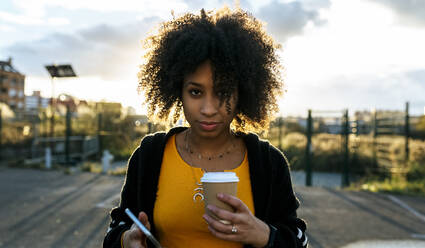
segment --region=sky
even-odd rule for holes
[[[266,31],[283,46],[279,53],[284,69],[285,93],[279,101],[281,115],[305,116],[309,108],[315,111],[338,111],[348,108],[352,114],[357,110],[383,109],[388,110],[404,110],[405,102],[409,101],[411,114],[423,114],[425,108],[425,1],[421,0],[273,0],[240,0],[240,7],[266,23]],[[122,0],[118,1],[86,0],[59,1],[53,0],[0,0],[0,60],[6,60],[11,56],[14,67],[26,76],[25,94],[31,95],[34,90],[40,90],[45,98],[52,95],[52,83],[44,65],[70,63],[78,74],[77,78],[55,80],[55,94],[68,93],[80,99],[116,101],[135,108],[137,112],[142,114],[146,112],[142,105],[143,97],[137,93],[137,74],[143,52],[141,42],[152,29],[161,22],[172,18],[171,11],[178,15],[187,12],[198,13],[201,8],[209,10],[224,6],[235,7],[235,1],[219,0],[206,1],[198,0]]]

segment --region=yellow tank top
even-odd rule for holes
[[[244,244],[221,240],[212,235],[209,231],[206,223],[202,217],[204,213],[204,203],[201,201],[194,202],[193,198],[194,190],[197,187],[196,182],[200,182],[202,175],[201,169],[192,167],[183,160],[177,150],[174,136],[168,140],[165,148],[163,161],[159,178],[157,196],[154,208],[154,223],[156,227],[157,235],[160,242],[163,247],[174,248],[182,248],[195,247],[200,248],[227,247],[231,248],[236,247],[241,248]],[[249,167],[247,157],[247,153],[241,165],[232,170],[225,170],[235,172],[239,179],[237,197],[245,203],[253,214],[255,214],[249,172]]]

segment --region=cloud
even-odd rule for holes
[[[43,24],[43,20],[41,18],[28,16],[24,15],[20,15],[8,13],[9,12],[0,11],[0,20],[2,20],[9,23],[24,25],[39,25]]]
[[[421,0],[370,0],[380,4],[389,8],[395,12],[398,18],[400,23],[405,25],[420,26],[425,26],[425,1]]]
[[[44,68],[45,65],[55,63],[71,63],[76,72],[81,76],[99,76],[103,79],[108,80],[117,80],[134,76],[134,72],[141,61],[141,41],[149,29],[155,25],[159,20],[156,16],[120,26],[115,26],[104,24],[77,31],[75,34],[59,33],[53,33],[37,41],[20,42],[6,48],[5,49],[13,58],[18,69],[24,74],[35,76],[46,76],[47,72]]]
[[[320,82],[310,82],[303,86],[294,85],[288,89],[288,96],[290,104],[297,105],[301,103],[312,103],[305,108],[313,108],[317,110],[331,110],[347,108],[351,110],[360,110],[364,109],[369,110],[372,108],[402,110],[405,102],[410,101],[412,114],[422,114],[425,104],[423,97],[425,90],[425,84],[422,83],[425,79],[425,69],[411,70],[402,72],[389,74],[381,76],[374,74],[364,74],[353,76],[340,75]]]
[[[36,40],[22,41],[2,49],[3,52],[14,59],[14,63],[23,74],[35,76],[48,76],[44,65],[55,63],[71,63],[79,76],[98,76],[106,80],[119,80],[123,77],[134,77],[142,54],[140,42],[149,30],[162,19],[158,17],[146,17],[139,20],[122,25],[102,24],[79,30],[72,33],[55,32]],[[260,14],[264,16],[272,30],[285,39],[291,35],[300,34],[308,21],[312,21],[319,26],[321,21],[316,10],[306,10],[300,2],[283,3],[273,2],[261,9]],[[326,7],[328,1],[315,1],[316,5],[308,5],[316,8]],[[193,8],[202,3],[197,0],[189,0],[185,2]],[[241,0],[241,7],[250,6],[248,0]],[[220,7],[225,3],[233,3],[233,1],[217,0]],[[65,19],[58,19],[58,23],[66,23]],[[48,5],[48,0],[44,2]]]
[[[198,0],[186,0],[183,2],[187,5],[187,9],[195,13],[198,13],[200,9],[204,8],[206,10],[210,10],[220,8],[226,5],[227,6],[232,9],[235,7],[237,2],[238,2],[240,8],[244,10],[248,10],[248,11],[252,9],[252,6],[248,0],[237,0],[239,1],[231,0],[214,0],[210,1]]]
[[[12,32],[16,30],[14,27],[10,25],[6,25],[0,24],[0,31],[7,32]]]
[[[60,26],[69,24],[70,22],[68,19],[60,17],[53,17],[47,18],[30,16],[21,14],[15,14],[9,13],[2,11],[0,11],[0,20],[2,20],[11,24],[14,24],[28,26],[40,26],[44,25],[55,26]]]
[[[318,10],[322,8],[326,8],[330,6],[330,2],[325,0],[319,1],[314,1],[308,0],[303,2],[299,1],[287,2],[278,2],[277,0],[273,0],[272,2],[260,8],[257,14],[260,19],[267,22],[267,30],[272,33],[273,36],[283,42],[287,40],[291,36],[302,34],[304,27],[310,22],[317,26],[325,25],[326,20],[320,18]]]
[[[78,0],[68,1],[46,0],[18,0],[20,1],[15,0],[14,4],[27,15],[31,15],[44,16],[50,10],[56,8],[64,9],[73,11],[88,10],[105,13],[120,12],[129,12],[140,13],[147,15],[154,13],[157,15],[162,15],[159,13],[168,13],[172,9],[180,9],[185,5],[183,0],[154,0],[156,1],[148,0],[125,0],[115,1],[93,0]]]
[[[70,21],[68,19],[59,17],[52,17],[54,18],[49,18],[47,19],[47,23],[52,26],[59,26],[66,25],[70,24]]]

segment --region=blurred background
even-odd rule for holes
[[[421,241],[425,238],[425,117],[425,1],[404,0],[275,0],[267,1],[243,0],[235,2],[223,0],[206,1],[190,0],[162,1],[102,1],[2,0],[0,4],[0,177],[10,183],[2,189],[15,190],[17,178],[36,179],[34,170],[54,178],[62,178],[62,173],[81,178],[82,186],[93,180],[113,181],[105,194],[98,196],[101,203],[98,226],[87,232],[81,247],[92,247],[99,244],[107,225],[107,211],[117,202],[127,160],[144,135],[169,128],[148,121],[142,95],[137,92],[137,74],[143,53],[141,41],[160,22],[172,18],[171,10],[177,15],[188,11],[197,13],[202,8],[209,10],[227,5],[231,8],[238,5],[263,21],[269,34],[283,46],[279,54],[284,67],[285,93],[279,101],[280,111],[268,131],[259,134],[284,152],[291,164],[292,176],[302,202],[307,203],[302,213],[316,224],[319,213],[308,203],[324,189],[341,190],[337,192],[362,192],[415,197],[387,201],[398,206],[400,211],[412,214],[413,230],[401,220],[397,222],[393,211],[381,217],[386,236],[337,232],[345,229],[333,227],[328,223],[311,229],[312,247],[341,247],[355,241],[398,238]],[[0,233],[0,247],[27,246],[31,241],[19,241],[16,232],[30,230],[32,215],[15,210],[14,214],[24,214],[25,218],[14,220],[12,231]],[[76,246],[62,235],[62,239],[47,238],[44,244],[51,247]],[[45,209],[43,202],[56,186],[49,185],[37,198],[40,209]],[[21,206],[12,193],[1,198],[2,203]],[[404,226],[403,232],[386,229],[385,221],[399,227]],[[60,195],[76,196],[76,192],[67,187]],[[96,176],[81,175],[82,172],[103,173]],[[23,192],[38,187],[29,183]],[[50,180],[40,177],[39,185]],[[79,229],[80,223],[72,227],[74,232]],[[330,228],[328,234],[321,233],[326,227]],[[1,230],[9,230],[9,226],[0,226]],[[393,208],[380,204],[380,208],[389,209]],[[425,247],[423,242],[412,247]],[[41,233],[33,233],[28,239]],[[379,212],[368,212],[376,216]],[[335,237],[329,238],[331,232]]]

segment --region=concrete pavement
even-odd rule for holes
[[[0,247],[100,247],[109,222],[108,210],[118,203],[123,177],[78,172],[71,175],[67,175],[59,171],[45,171],[26,169],[16,169],[1,167],[0,172],[0,237]],[[317,248],[337,248],[341,247],[350,248],[368,247],[351,245],[363,245],[364,241],[383,240],[387,241],[396,240],[408,240],[408,245],[387,247],[425,247],[425,222],[402,206],[390,199],[388,195],[363,192],[349,192],[339,189],[323,187],[315,187],[309,188],[296,185],[295,190],[302,204],[298,212],[299,216],[307,221],[310,247]],[[395,196],[420,214],[425,216],[425,198],[419,197]]]

